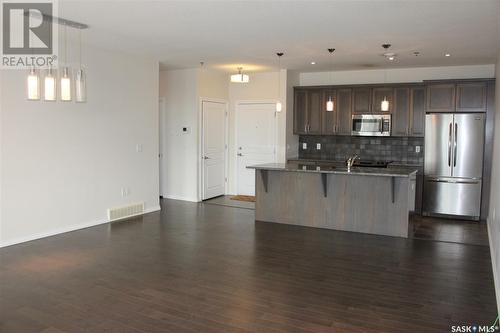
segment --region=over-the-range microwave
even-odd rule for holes
[[[391,115],[381,115],[363,114],[361,115],[352,115],[352,127],[351,134],[355,136],[390,136],[391,128]]]

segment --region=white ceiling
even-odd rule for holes
[[[209,67],[235,71],[235,67],[242,64],[249,72],[277,68],[276,51],[283,51],[282,68],[306,71],[318,71],[330,68],[327,47],[337,48],[333,57],[334,69],[339,70],[379,67],[405,67],[486,64],[494,63],[500,51],[500,0],[422,0],[314,1],[310,0],[294,1],[127,1],[75,1],[59,0],[61,16],[86,23],[92,27],[83,35],[90,42],[99,46],[147,55],[160,61],[162,68],[167,69],[197,67],[202,60]],[[380,55],[384,52],[380,45],[387,42],[393,45],[391,51],[399,55],[396,61],[390,62]],[[422,54],[416,57],[412,54],[417,50]],[[450,52],[452,57],[444,57],[444,52]],[[316,61],[316,65],[311,65],[310,61]]]

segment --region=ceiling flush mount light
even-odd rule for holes
[[[387,60],[392,61],[396,59],[397,55],[396,53],[392,52],[387,52],[388,50],[391,46],[391,44],[382,44],[382,46],[385,50],[386,51],[383,55]]]
[[[281,76],[280,72],[281,68],[280,61],[281,57],[285,54],[283,52],[279,52],[277,53],[276,53],[278,57],[278,96],[280,96],[281,90]],[[279,99],[276,103],[276,112],[281,112],[282,110],[282,104]]]
[[[28,100],[39,100],[40,98],[40,80],[38,72],[34,67],[32,67],[29,72],[27,79],[27,92]]]
[[[317,63],[313,61],[309,64],[314,65]]]
[[[242,73],[243,68],[242,67],[238,67],[238,74],[235,74],[231,75],[231,82],[236,83],[248,83],[249,81],[249,76],[245,74]]]
[[[54,71],[51,66],[49,67],[44,78],[44,100],[47,101],[56,101],[57,97],[57,80]]]
[[[330,90],[329,97],[329,98],[326,104],[326,111],[330,112],[334,111],[334,103],[332,99],[331,92]],[[329,48],[328,51],[330,53],[331,57],[330,66],[331,64],[329,79],[330,77],[330,84],[332,84],[332,78],[333,66],[333,62],[332,57],[333,59],[333,52],[336,50],[333,48]]]
[[[445,53],[444,56],[447,57],[451,57],[451,54],[449,53]]]

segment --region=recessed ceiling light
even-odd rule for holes
[[[449,53],[445,53],[445,55],[444,53],[445,57],[449,57],[452,55]]]
[[[313,61],[309,64],[314,65],[317,63]]]

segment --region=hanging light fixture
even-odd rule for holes
[[[384,98],[381,102],[381,111],[387,112],[388,110],[389,112],[390,105],[388,99],[387,101],[387,96],[384,96]],[[382,47],[387,51],[391,45],[392,44],[382,44]],[[384,84],[386,83],[387,69],[384,69]],[[384,54],[389,60],[393,60],[395,58],[391,59],[390,57],[387,57],[388,52]]]
[[[27,92],[28,100],[39,100],[40,98],[40,78],[38,72],[35,68],[36,67],[32,67],[29,72],[27,79]]]
[[[238,74],[235,74],[231,75],[231,82],[238,83],[248,83],[249,81],[249,76],[245,74],[242,74],[243,67],[238,67]]]
[[[76,73],[75,80],[75,101],[78,102],[83,103],[81,102],[86,102],[86,80],[85,73],[82,67],[82,61],[81,63],[82,53],[82,49],[81,30],[79,30],[79,68]]]
[[[330,112],[334,111],[334,103],[332,99],[331,92],[330,90],[329,94],[329,98],[326,104],[326,111]],[[332,81],[333,63],[332,57],[330,57],[330,77],[329,75],[330,80],[330,84],[334,83]],[[328,50],[331,55],[333,56],[333,52],[336,50],[333,48],[329,48]]]
[[[279,52],[277,53],[276,53],[278,57],[278,99],[279,97],[281,92],[281,77],[280,72],[281,68],[280,61],[281,57],[285,54],[283,52]],[[282,110],[282,104],[279,98],[278,100],[276,103],[276,112],[281,112]]]
[[[44,100],[47,101],[56,101],[57,97],[57,80],[52,67],[49,67],[44,78]]]
[[[67,65],[67,28],[65,24],[64,27],[64,66],[61,71],[60,75],[60,101],[72,101],[71,80],[70,69]]]

